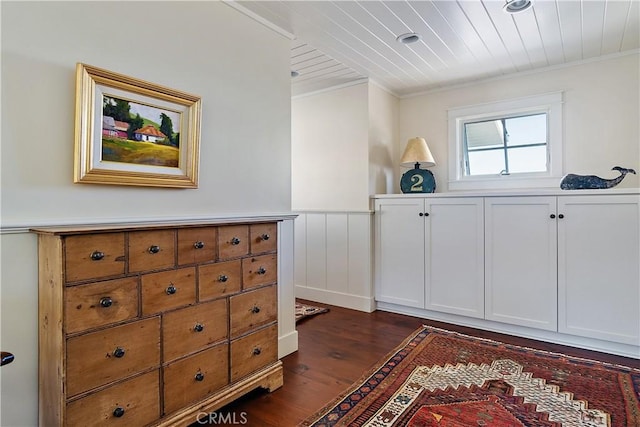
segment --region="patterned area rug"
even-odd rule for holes
[[[406,340],[389,357],[357,383],[344,395],[304,422],[301,426],[357,426],[380,427],[400,426],[419,427],[457,427],[476,426],[509,427],[515,426],[540,427],[636,427],[640,426],[640,369],[582,359],[505,344],[425,326]]]
[[[295,317],[296,323],[303,319],[307,318],[311,316],[327,312],[330,310],[327,308],[310,305],[304,304],[296,301],[295,308]]]

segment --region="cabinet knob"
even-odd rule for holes
[[[152,254],[158,254],[156,253],[160,252],[160,247],[157,245],[153,245],[148,248],[148,252]]]
[[[256,272],[256,274],[262,275],[266,274],[266,269],[264,269],[261,265]]]
[[[204,328],[204,325],[200,324],[201,323],[196,323],[196,324],[193,329],[197,332],[202,332]]]
[[[428,214],[430,213],[425,212],[425,213],[420,212],[419,215],[420,217],[425,216],[425,217],[430,215]]]
[[[260,312],[260,308],[257,306],[253,306],[253,308],[251,310],[252,313],[256,314]]]
[[[200,241],[198,241],[194,243],[194,248],[196,249],[200,249],[204,248],[205,245],[204,242]]]
[[[564,215],[563,214],[559,214],[558,217],[559,219],[563,219],[564,217]]]
[[[233,245],[237,245],[240,244],[240,239],[236,237],[233,237],[230,242],[232,246]]]
[[[118,418],[122,417],[125,413],[125,409],[121,407],[116,407],[113,412],[113,416]]]
[[[260,236],[262,240],[264,240],[265,241],[270,239],[270,235],[265,233]]]
[[[259,347],[257,347],[253,349],[252,354],[257,356],[261,354],[261,348]]]
[[[103,296],[100,300],[100,306],[104,308],[108,308],[108,307],[112,306],[113,302],[112,298],[108,296],[104,297]]]
[[[194,377],[196,381],[203,381],[204,379],[204,374],[203,374],[200,372],[199,372],[194,376],[196,377]]]
[[[228,276],[224,275],[220,275],[218,279],[219,282],[223,282],[223,283],[228,281]]]
[[[420,212],[419,215],[420,217],[424,216],[424,213]]]
[[[556,217],[556,215],[554,214],[550,214],[550,218],[553,219],[557,218]]]
[[[177,289],[174,284],[170,284],[166,289],[166,292],[168,295],[172,295],[176,293],[177,291]]]
[[[117,347],[113,352],[113,356],[117,358],[121,358],[124,357],[125,353],[125,350],[119,347]]]
[[[102,260],[104,257],[104,253],[100,251],[93,251],[91,255],[91,260],[96,261]]]

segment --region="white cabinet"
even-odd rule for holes
[[[488,195],[480,198],[464,195],[388,196],[375,198],[375,294],[381,308],[434,319],[573,345],[635,357],[640,349],[640,194],[632,191],[620,194],[579,191],[553,193],[545,195]]]
[[[563,216],[558,222],[558,296],[559,332],[635,345],[640,343],[640,196],[626,195],[605,196],[567,196],[558,198],[558,214]]]
[[[424,215],[424,204],[423,199],[411,198],[403,199],[391,198],[376,200],[375,205],[375,275],[376,279],[375,294],[376,300],[411,307],[424,308],[424,300],[425,292],[424,283],[425,247],[424,238],[425,228]]]
[[[484,239],[483,198],[435,198],[425,200],[425,213],[426,235],[426,284],[425,307],[431,310],[479,318],[484,317]]]
[[[487,197],[485,201],[485,219],[486,235],[485,258],[485,319],[554,331],[557,331],[557,260],[556,197]]]
[[[377,198],[375,207],[376,223],[376,300],[401,305],[481,318],[484,314],[483,300],[484,296],[483,270],[484,266],[483,198],[465,198],[409,197],[411,198]]]

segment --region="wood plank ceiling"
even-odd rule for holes
[[[237,1],[233,3],[292,35],[291,66],[300,75],[292,79],[292,94],[297,95],[368,78],[398,96],[403,96],[481,79],[592,59],[596,57],[634,52],[640,48],[640,0],[533,0],[531,9],[514,14],[503,11],[504,0],[377,1]],[[412,44],[403,44],[396,41],[397,36],[411,32],[418,33],[422,39]]]

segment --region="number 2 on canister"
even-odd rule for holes
[[[413,174],[410,181],[414,182],[414,183],[409,190],[417,192],[421,192],[423,191],[423,187],[422,186],[424,180],[423,176],[422,176],[418,174]]]

